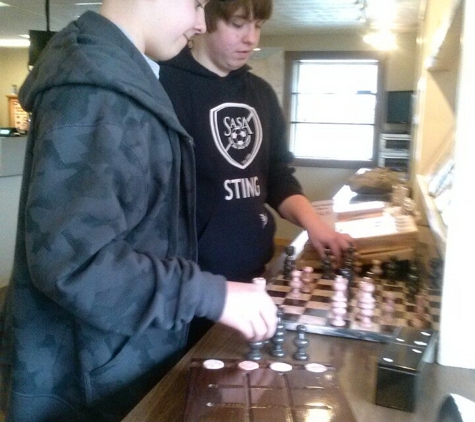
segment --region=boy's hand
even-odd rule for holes
[[[248,341],[261,341],[272,337],[276,329],[277,321],[277,308],[273,301],[262,286],[252,284],[228,281],[227,286],[227,294],[223,312],[218,322],[229,326],[241,332]]]

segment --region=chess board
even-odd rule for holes
[[[332,367],[316,363],[305,365],[276,363],[286,370],[275,368],[276,362],[253,363],[256,369],[241,369],[239,360],[222,360],[223,367],[215,369],[207,369],[203,364],[207,361],[195,359],[191,362],[189,370],[189,379],[184,422],[307,422],[314,421],[341,422],[356,422],[347,400],[339,386],[335,371]]]
[[[321,278],[321,273],[315,272],[313,276],[313,282],[311,286],[312,293],[300,293],[298,298],[292,298],[289,282],[279,275],[267,285],[267,291],[277,305],[282,305],[284,312],[283,321],[287,329],[295,330],[297,326],[302,324],[306,326],[308,332],[320,334],[325,334],[371,341],[385,342],[393,338],[399,327],[409,326],[432,329],[438,331],[440,314],[440,290],[424,290],[425,299],[424,326],[416,326],[421,322],[416,313],[416,305],[411,299],[404,281],[396,281],[392,286],[385,280],[376,281],[374,295],[376,305],[370,328],[363,328],[357,316],[357,287],[352,287],[346,315],[344,317],[345,325],[341,327],[336,327],[332,325],[331,305],[333,292],[333,280],[326,280]],[[389,319],[383,314],[383,306],[385,299],[385,292],[393,292],[395,299],[393,318]]]

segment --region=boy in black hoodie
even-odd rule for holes
[[[211,0],[205,11],[208,32],[194,39],[191,49],[186,48],[178,56],[161,65],[161,80],[171,99],[180,121],[194,139],[196,160],[197,190],[198,263],[206,270],[224,275],[232,280],[249,281],[262,273],[273,255],[275,226],[274,219],[266,205],[273,207],[283,218],[306,229],[313,245],[322,257],[325,248],[329,248],[338,260],[352,242],[350,236],[336,232],[316,214],[293,174],[294,170],[289,166],[293,158],[288,149],[286,138],[286,123],[275,93],[269,84],[249,71],[248,60],[259,41],[261,27],[272,14],[272,0],[236,0],[229,2]],[[193,333],[205,332],[211,324],[205,320],[198,320]],[[197,341],[191,337],[190,345]]]
[[[320,219],[305,196],[289,165],[293,157],[288,150],[285,119],[273,89],[267,82],[250,72],[247,62],[253,50],[258,44],[262,25],[272,14],[272,0],[237,0],[230,2],[211,0],[205,12],[208,32],[194,39],[192,49],[186,49],[170,61],[162,64],[161,77],[163,85],[169,94],[180,121],[194,139],[197,177],[197,214],[199,263],[205,269],[223,274],[234,280],[248,281],[262,273],[273,254],[274,218],[265,205],[270,205],[284,218],[306,229],[313,245],[322,256],[326,247],[330,248],[337,259],[350,245],[351,237],[336,232]]]
[[[248,339],[259,340],[272,336],[276,323],[276,309],[270,297],[256,286],[227,281],[224,277],[201,271],[196,264],[195,199],[195,172],[191,139],[179,122],[158,78],[160,68],[152,60],[167,60],[177,54],[193,36],[205,31],[204,12],[205,0],[103,0],[100,13],[88,12],[54,36],[20,90],[20,101],[25,110],[32,112],[22,186],[13,272],[3,317],[0,359],[8,421],[22,422],[51,421],[119,421],[181,356],[187,339],[188,324],[195,315],[224,323],[239,330]]]

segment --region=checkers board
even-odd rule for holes
[[[184,422],[306,422],[315,421],[338,422],[352,422],[356,421],[346,398],[339,386],[334,368],[320,364],[287,364],[277,363],[279,369],[273,366],[276,362],[266,362],[254,363],[255,369],[241,369],[240,363],[251,363],[238,360],[221,360],[222,366],[209,369],[205,367],[206,360],[195,359],[190,363],[186,405]],[[309,368],[318,368],[315,372]],[[278,370],[283,366],[285,370]]]
[[[376,302],[371,328],[361,328],[357,316],[357,287],[351,287],[351,292],[343,327],[336,327],[331,325],[331,305],[333,293],[333,280],[322,279],[319,272],[314,272],[311,288],[312,293],[300,293],[299,298],[295,299],[291,297],[290,293],[292,289],[282,275],[279,275],[266,285],[267,291],[277,305],[282,306],[284,312],[283,321],[287,329],[295,330],[298,325],[305,325],[308,332],[312,333],[332,335],[371,341],[386,342],[393,338],[400,327],[417,327],[421,320],[417,318],[416,305],[411,299],[404,281],[400,281],[390,284],[385,280],[376,281],[373,295]],[[438,331],[439,327],[441,294],[440,290],[425,289],[421,292],[425,298],[424,321],[425,327]],[[394,309],[393,318],[389,320],[383,316],[383,306],[385,299],[385,292],[393,291],[394,299]]]

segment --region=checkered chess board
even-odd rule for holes
[[[342,327],[337,327],[332,325],[331,307],[333,292],[333,280],[320,279],[321,273],[314,272],[311,287],[312,293],[300,293],[298,298],[292,297],[289,282],[280,275],[267,285],[267,291],[277,305],[281,305],[284,312],[283,321],[287,329],[295,330],[297,326],[302,324],[306,326],[308,332],[341,336],[372,341],[386,341],[392,338],[397,327],[406,326],[421,328],[428,328],[438,331],[439,327],[441,292],[437,290],[428,290],[422,291],[425,301],[424,311],[422,320],[417,315],[415,302],[411,299],[405,282],[400,280],[391,285],[385,280],[376,281],[373,295],[375,299],[375,307],[370,328],[363,328],[358,318],[357,296],[358,286],[349,288],[351,292],[347,308],[347,312],[344,318],[346,324]],[[394,311],[391,319],[382,311],[386,292],[393,292],[394,298]]]

